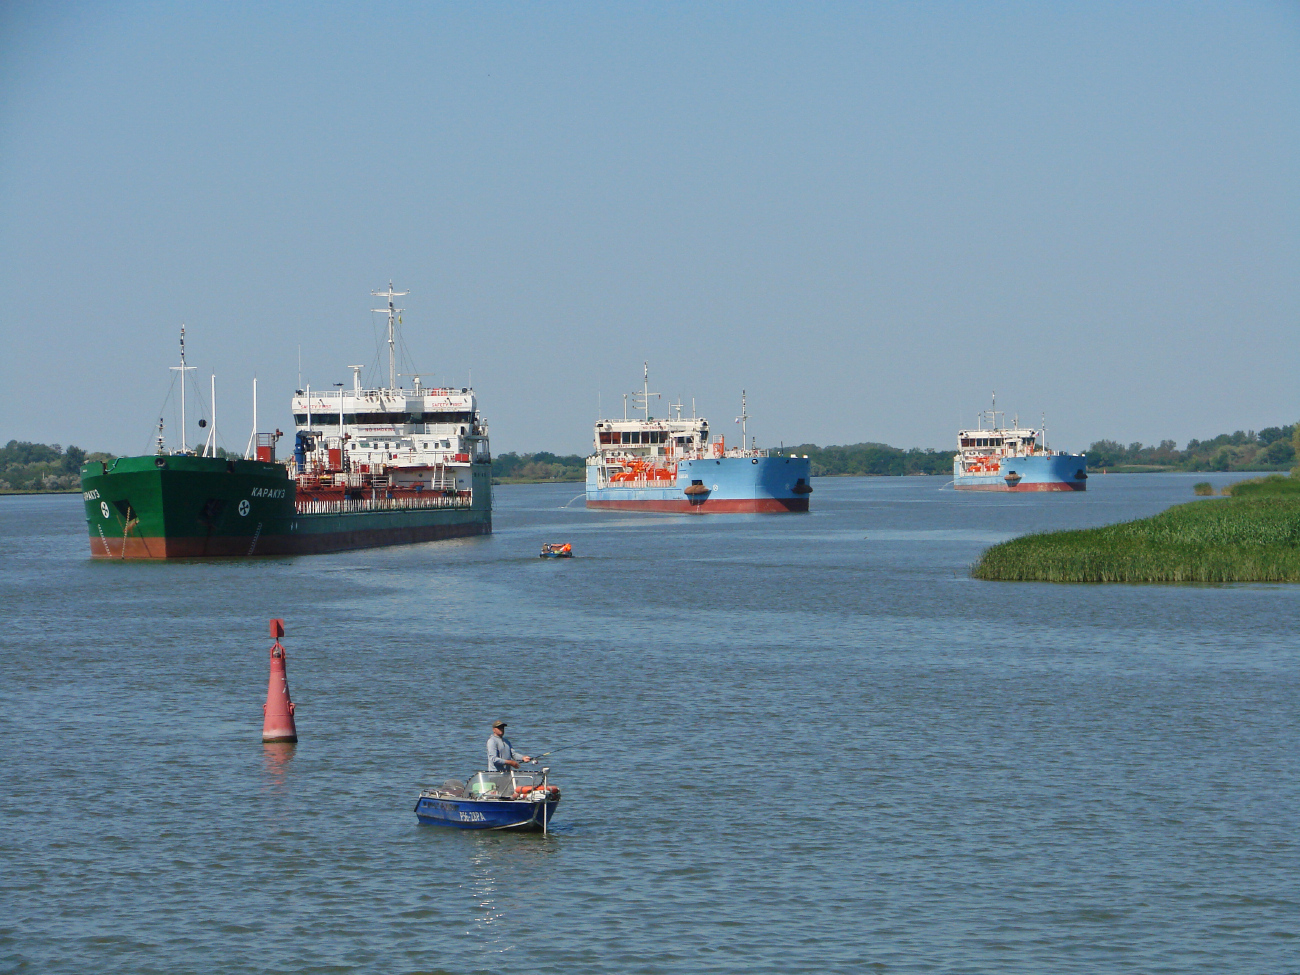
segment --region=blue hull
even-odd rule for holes
[[[587,467],[586,505],[590,508],[697,513],[758,512],[803,512],[809,510],[810,460],[799,457],[730,457],[684,460],[679,463],[676,482],[650,486],[643,484],[610,484],[602,488],[598,483],[596,466]],[[689,495],[685,492],[697,481],[704,490]]]
[[[435,798],[421,795],[414,810],[421,825],[445,826],[462,829],[509,830],[541,830],[552,820],[559,798],[542,802]]]
[[[961,474],[958,460],[954,460],[954,488],[962,490],[1005,491],[1084,491],[1086,487],[1086,456],[1078,454],[1057,454],[1038,456],[1001,458],[997,470],[979,474]]]

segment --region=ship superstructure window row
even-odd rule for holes
[[[668,441],[668,431],[599,431],[600,443],[605,444],[662,444]]]
[[[1021,447],[1032,449],[1036,446],[1036,438],[1027,436],[1020,439],[996,437],[964,437],[959,439],[960,447],[965,449],[974,448],[995,448],[1004,447],[1010,449]]]
[[[345,425],[377,424],[448,424],[473,422],[475,415],[471,412],[445,411],[437,412],[412,413],[404,412],[382,412],[344,413],[343,418]],[[309,417],[313,426],[338,426],[339,416],[337,412],[331,413],[326,410],[318,412],[314,410]],[[308,413],[295,413],[295,424],[305,427],[308,422]]]

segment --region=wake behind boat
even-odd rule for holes
[[[417,801],[415,812],[421,825],[435,825],[466,829],[525,831],[546,831],[560,800],[560,788],[548,782],[549,767],[534,771],[478,772],[467,781],[449,780],[438,789],[424,790]]]

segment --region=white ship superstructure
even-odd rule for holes
[[[293,397],[292,406],[299,440],[311,440],[304,450],[303,465],[350,473],[388,476],[395,486],[423,482],[429,488],[442,488],[448,478],[462,482],[459,489],[468,490],[470,464],[490,462],[488,426],[479,415],[472,389],[422,388],[417,381],[412,390],[387,388],[365,389],[357,381],[351,390],[306,391]]]
[[[362,366],[349,366],[353,373],[351,389],[337,382],[332,389],[300,389],[291,400],[295,426],[294,476],[314,477],[324,485],[348,486],[375,485],[398,489],[455,492],[470,492],[472,485],[471,466],[491,463],[488,425],[480,415],[472,388],[425,387],[416,375],[409,390],[398,385],[395,352],[396,326],[402,310],[394,307],[393,298],[407,294],[394,292],[390,283],[389,291],[372,293],[388,299],[387,311],[389,336],[389,386],[365,389],[360,381]]]

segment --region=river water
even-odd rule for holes
[[[79,497],[0,497],[0,614],[0,971],[65,972],[745,972],[1294,972],[1300,969],[1300,587],[1072,586],[972,582],[966,571],[984,546],[1027,531],[1113,523],[1191,500],[1196,475],[1096,475],[1082,496],[953,493],[942,478],[817,479],[810,515],[684,517],[584,511],[574,485],[497,487],[495,533],[487,538],[296,559],[168,564],[91,563]],[[481,768],[491,721],[501,717],[521,751],[546,751],[564,794],[551,835],[486,835],[418,826],[412,810],[419,788]],[[301,742],[295,747],[260,744],[270,617],[282,617]],[[573,561],[538,560],[541,542],[571,540]]]

